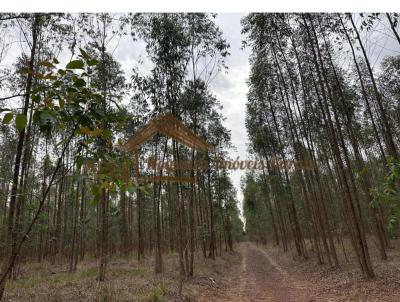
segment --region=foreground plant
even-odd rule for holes
[[[18,189],[18,178],[14,181],[9,213],[7,220],[7,232],[6,241],[7,253],[2,267],[0,279],[0,300],[4,294],[6,280],[13,268],[23,245],[39,218],[51,188],[58,178],[62,177],[60,169],[67,151],[72,142],[76,142],[78,147],[74,150],[76,169],[80,171],[85,161],[91,161],[97,164],[111,161],[127,159],[113,143],[113,137],[111,129],[120,127],[124,120],[118,112],[108,112],[104,109],[107,102],[99,91],[99,83],[92,80],[92,76],[98,65],[98,61],[87,54],[84,50],[80,48],[80,54],[78,58],[69,62],[65,68],[57,68],[58,60],[41,62],[44,71],[35,72],[30,68],[24,68],[22,72],[33,79],[40,80],[40,84],[27,92],[32,100],[33,117],[31,122],[39,127],[41,134],[50,139],[55,139],[57,135],[61,137],[56,145],[58,157],[55,162],[54,167],[48,182],[44,187],[43,193],[39,198],[33,217],[24,232],[18,232],[16,216],[16,211],[20,205],[16,196]],[[93,204],[95,205],[101,200],[106,190],[115,190],[117,186],[124,189],[133,188],[131,183],[121,175],[109,173],[105,169],[100,173],[93,173],[95,178],[92,187],[94,198]],[[13,121],[19,134],[23,133],[28,123],[28,115],[24,112],[16,114],[10,110],[3,117],[3,124],[10,125]]]

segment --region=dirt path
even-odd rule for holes
[[[242,243],[240,249],[243,257],[240,271],[234,276],[232,276],[232,282],[233,286],[227,292],[226,301],[237,302],[255,302],[262,301],[285,302],[299,302],[316,301],[310,295],[310,285],[293,279],[269,257],[267,253],[252,243]]]

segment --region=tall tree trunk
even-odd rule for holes
[[[317,91],[318,95],[321,92],[322,98],[318,97],[319,105],[325,122],[328,126],[329,139],[336,164],[339,178],[342,184],[343,196],[346,201],[352,217],[352,221],[356,236],[356,242],[357,252],[360,258],[361,269],[365,276],[372,278],[374,277],[374,272],[372,268],[371,262],[365,236],[363,229],[363,224],[353,199],[347,178],[343,161],[341,157],[339,148],[337,144],[338,140],[331,118],[328,106],[328,96],[327,96],[319,62],[312,37],[306,20],[303,21],[310,41],[310,46],[314,59],[314,63],[320,88],[320,92]]]
[[[109,255],[108,234],[108,193],[106,189],[102,189],[100,204],[100,228],[101,228],[98,239],[100,244],[100,255],[99,268],[97,280],[100,281],[105,281],[106,271],[107,264]]]
[[[2,267],[2,275],[7,271],[7,267],[15,251],[16,237],[15,239],[14,227],[17,196],[20,171],[20,167],[24,144],[25,136],[25,129],[22,129],[19,133],[14,165],[13,177],[12,181],[9,211],[7,221],[6,243],[7,255],[4,259]],[[22,114],[27,115],[29,107],[30,97],[33,80],[33,74],[39,27],[39,18],[38,14],[34,14],[34,17],[31,29],[32,35],[32,42],[30,52],[30,57],[28,65],[29,72],[27,77],[25,89],[25,96]],[[4,278],[0,283],[0,300],[2,299],[5,289],[6,278]]]
[[[392,30],[399,44],[400,44],[400,37],[396,29],[395,22],[396,21],[393,21],[390,15],[390,13],[386,13],[387,18],[390,24]]]

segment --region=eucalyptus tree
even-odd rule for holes
[[[132,26],[138,31],[138,36],[146,42],[146,50],[153,64],[150,76],[144,79],[140,77],[134,77],[136,84],[140,83],[146,87],[149,101],[154,106],[153,116],[165,111],[170,112],[190,125],[195,134],[205,134],[203,125],[210,119],[210,112],[215,111],[217,104],[214,97],[208,93],[209,84],[220,69],[224,67],[224,59],[227,55],[228,46],[214,20],[215,15],[205,14],[135,14],[132,19]],[[187,216],[184,197],[185,193],[184,185],[176,184],[176,194],[177,199],[176,208],[178,219],[178,241],[181,275],[193,276],[193,267],[195,248],[195,220],[194,216],[196,192],[196,184],[192,184],[189,194]],[[156,272],[161,272],[160,230],[159,223],[157,218],[157,237]],[[181,158],[185,157],[183,149],[173,139],[172,144],[173,161],[179,162]],[[158,195],[155,207],[157,217],[159,217],[159,202],[160,198]],[[190,158],[193,164],[198,155],[192,149]],[[189,242],[189,250],[183,249]],[[196,176],[193,170],[192,177]],[[211,239],[211,245],[215,240]],[[179,172],[175,171],[177,177]]]
[[[385,204],[375,204],[370,194],[385,169],[382,163],[390,157],[397,159],[397,119],[393,116],[395,92],[384,83],[391,82],[396,88],[395,69],[394,59],[385,59],[383,73],[373,70],[361,35],[364,30],[372,30],[375,22],[383,22],[380,14],[360,15],[361,26],[357,26],[351,14],[250,14],[242,20],[243,32],[246,36],[244,45],[251,47],[249,87],[246,120],[246,126],[251,141],[250,152],[267,161],[263,173],[266,184],[275,200],[269,208],[273,210],[269,216],[277,224],[273,227],[276,244],[282,238],[283,248],[287,250],[286,238],[293,236],[299,254],[307,255],[302,252],[302,241],[309,238],[321,264],[325,257],[330,264],[337,267],[339,263],[333,236],[341,236],[338,225],[347,225],[347,233],[350,237],[363,274],[368,277],[374,277],[366,234],[373,225],[379,244],[381,256],[385,260],[388,243],[388,235],[385,229]],[[271,161],[276,157],[283,161],[290,159],[297,161],[310,160],[317,165],[311,170],[282,169],[279,173],[271,170]],[[271,182],[275,175],[289,202],[282,210],[278,205],[279,195],[276,184]],[[353,63],[347,70],[338,60],[343,58],[344,50],[349,50]],[[293,192],[301,192],[301,198],[293,203]],[[290,221],[286,232],[284,223]]]
[[[114,60],[111,53],[111,46],[115,39],[125,34],[124,27],[127,21],[120,15],[103,14],[80,14],[79,19],[81,26],[81,31],[89,37],[88,44],[91,51],[88,51],[88,56],[93,57],[92,60],[97,60],[91,80],[97,88],[100,95],[102,95],[103,100],[97,109],[99,115],[104,117],[102,123],[96,126],[100,129],[107,130],[108,135],[99,136],[96,141],[96,161],[111,162],[113,158],[107,158],[110,148],[110,143],[113,138],[113,132],[119,128],[113,130],[106,116],[117,116],[118,112],[122,112],[119,105],[123,95],[125,86],[125,79],[119,63]],[[98,206],[98,210],[100,214],[100,228],[98,240],[100,249],[100,256],[98,280],[103,281],[105,280],[106,269],[109,252],[109,222],[110,200],[107,188],[102,188],[100,202]]]
[[[394,35],[396,38],[399,44],[400,44],[400,37],[397,28],[399,18],[399,14],[397,13],[392,13],[394,14],[388,13],[386,13],[386,17],[387,17],[389,23]]]
[[[61,68],[57,69],[58,60],[46,61],[47,72],[41,76],[43,81],[32,91],[33,109],[33,123],[37,125],[41,132],[49,134],[67,129],[68,133],[67,137],[59,139],[56,145],[58,149],[56,153],[57,157],[48,180],[43,182],[43,193],[38,199],[36,209],[27,226],[20,236],[13,238],[14,244],[9,243],[13,248],[5,258],[1,276],[1,295],[3,295],[7,277],[12,269],[24,243],[40,217],[45,203],[50,192],[57,179],[64,176],[61,168],[68,149],[74,138],[80,142],[73,154],[79,167],[83,162],[80,154],[82,148],[90,148],[97,136],[107,137],[109,133],[106,129],[97,127],[105,117],[112,123],[118,123],[118,117],[101,115],[98,111],[98,105],[102,100],[101,95],[96,92],[96,85],[86,81],[97,61],[93,60],[85,51],[81,50],[81,57],[68,63],[65,69]],[[110,188],[119,182],[106,174],[101,185]],[[26,126],[17,115],[14,120],[17,129],[20,133]],[[46,102],[42,98],[42,94],[46,93]],[[94,187],[94,192],[98,192],[98,187]],[[32,73],[28,69],[26,73]]]
[[[16,76],[9,76],[1,83],[9,83],[2,87],[3,91],[7,91],[10,95],[5,98],[9,100],[21,99],[22,104],[16,113],[16,124],[18,140],[17,140],[10,193],[10,197],[6,237],[6,247],[9,251],[5,254],[15,254],[16,243],[15,239],[20,228],[21,220],[20,215],[25,203],[26,181],[29,170],[28,166],[32,152],[31,142],[33,110],[32,109],[34,100],[31,96],[32,92],[41,79],[37,74],[41,73],[40,63],[49,52],[52,51],[51,47],[59,45],[60,36],[63,27],[59,25],[61,17],[59,15],[45,14],[11,14],[2,23],[6,22],[8,27],[15,32],[20,32],[24,38],[23,51],[19,62],[16,66],[18,70]],[[7,124],[12,120],[14,114],[11,110],[5,116],[3,121]],[[22,77],[17,74],[21,71],[26,71]],[[20,92],[14,93],[13,88]]]

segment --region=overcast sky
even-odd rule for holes
[[[234,160],[239,156],[241,160],[247,159],[246,152],[248,140],[245,125],[245,110],[246,97],[248,89],[246,83],[249,72],[249,64],[248,60],[249,54],[249,49],[241,50],[241,43],[242,39],[241,32],[240,19],[246,14],[219,14],[216,21],[219,25],[231,47],[231,56],[227,59],[228,73],[220,73],[216,78],[212,84],[212,90],[221,102],[224,108],[223,113],[226,118],[224,123],[227,128],[231,130],[232,140],[235,150],[231,150],[231,156]],[[242,193],[240,189],[240,178],[244,172],[243,170],[235,170],[230,172],[232,180],[237,190],[239,200],[242,201]]]

